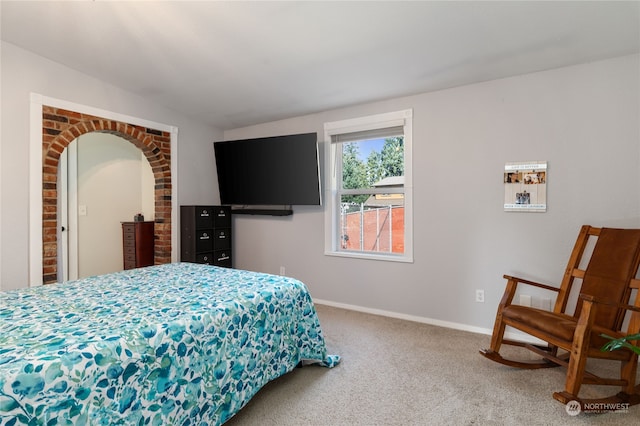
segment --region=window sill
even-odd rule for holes
[[[325,256],[330,256],[352,258],[368,260],[385,261],[397,262],[406,263],[413,263],[413,257],[408,255],[380,254],[367,253],[363,252],[347,251],[325,251]]]

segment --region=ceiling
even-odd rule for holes
[[[352,105],[430,91],[640,52],[640,2],[580,1],[513,1],[493,2],[427,1],[397,2],[294,1],[276,2],[171,1],[167,2],[55,1],[31,2],[1,0],[1,39],[50,59],[223,130],[247,126]]]

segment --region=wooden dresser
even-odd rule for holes
[[[139,222],[122,222],[124,270],[146,266],[150,266],[154,264],[154,221]]]

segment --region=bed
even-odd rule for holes
[[[131,270],[64,283],[0,293],[0,424],[147,425],[220,425],[240,410],[263,385],[302,364],[315,363],[331,368],[340,362],[340,356],[327,354],[324,338],[313,303],[305,285],[292,278],[192,263],[175,263]]]

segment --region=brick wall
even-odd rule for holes
[[[47,106],[43,106],[43,189],[43,283],[57,282],[57,232],[58,228],[57,211],[58,200],[57,177],[60,155],[71,142],[81,135],[92,132],[110,133],[126,139],[141,150],[151,165],[155,181],[155,254],[154,252],[155,264],[171,263],[171,200],[172,184],[170,163],[170,133],[76,112]]]

